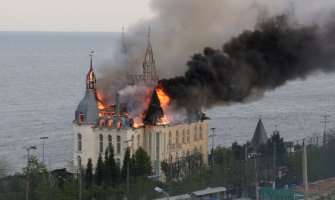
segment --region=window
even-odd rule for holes
[[[134,139],[134,135],[132,135],[131,140],[131,149],[134,150],[134,143],[135,143]]]
[[[99,122],[99,125],[100,129],[104,128],[105,124],[105,120],[103,119],[102,118]]]
[[[141,147],[140,146],[140,135],[137,135],[137,148]]]
[[[84,115],[85,114],[81,113],[79,115],[79,124],[82,124],[84,120]]]
[[[99,136],[99,152],[102,153],[103,153],[103,136],[101,133]]]
[[[120,169],[121,167],[121,163],[119,158],[115,160],[117,161],[116,162]]]
[[[78,151],[82,151],[82,137],[80,133],[79,132],[77,136],[78,146]]]
[[[168,137],[168,144],[172,144],[172,134],[170,130]]]
[[[117,153],[121,153],[121,137],[119,136],[117,136]]]
[[[77,159],[78,163],[78,167],[81,168],[82,166],[81,157],[79,155]]]
[[[108,122],[108,124],[109,128],[113,128],[114,126],[113,120],[111,118]]]
[[[187,143],[190,143],[190,130],[188,128],[187,133]]]
[[[176,134],[176,138],[175,139],[177,145],[179,142],[179,133],[177,129]]]
[[[110,153],[112,149],[112,136],[110,135],[108,135],[108,149]]]
[[[200,124],[199,131],[199,139],[202,139],[202,126]]]
[[[194,129],[194,141],[198,139],[197,136],[198,138],[197,133],[197,126],[195,126]]]
[[[185,143],[185,130],[183,130],[182,137],[182,143]]]

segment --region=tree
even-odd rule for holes
[[[101,185],[103,182],[103,175],[104,177],[103,170],[103,163],[101,155],[101,153],[98,158],[96,170],[95,175],[95,183],[96,185],[101,186]]]
[[[23,173],[26,174],[29,172],[30,173],[45,173],[47,172],[47,168],[46,168],[45,164],[44,164],[40,162],[39,161],[36,156],[29,156],[28,161],[28,165],[24,168],[23,169]]]
[[[108,166],[111,179],[112,182],[117,183],[119,181],[120,173],[120,169],[115,160],[114,155],[114,151],[113,147],[112,147],[109,152],[108,162]]]
[[[105,155],[103,165],[103,175],[104,173],[103,180],[106,184],[107,183],[109,182],[111,178],[111,174],[109,168],[109,155],[108,148],[106,148],[105,153]]]
[[[10,165],[4,157],[0,158],[0,178],[6,176],[10,173],[11,167]]]
[[[121,173],[122,178],[125,180],[127,176],[127,172],[128,162],[130,165],[129,161],[130,163],[130,148],[128,147],[125,152],[123,162]]]
[[[133,162],[135,164],[131,165],[134,167],[132,169],[133,173],[135,176],[148,175],[152,173],[152,168],[150,158],[145,150],[141,147],[140,147],[136,150]]]
[[[84,178],[85,184],[85,188],[87,189],[91,187],[92,186],[93,178],[92,160],[93,159],[89,158],[88,161],[86,170]]]

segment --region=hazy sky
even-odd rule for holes
[[[80,0],[6,0],[2,0],[0,8],[0,31],[120,31],[123,26],[127,27],[141,19],[150,17],[152,14],[148,4],[149,0]]]

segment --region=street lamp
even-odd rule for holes
[[[42,149],[43,155],[43,165],[44,163],[44,140],[49,138],[47,137],[40,137],[41,140],[42,138],[43,144],[43,151]]]
[[[255,177],[256,180],[255,181],[256,196],[256,200],[259,200],[258,180],[257,169],[257,158],[260,157],[261,153],[251,152],[253,153],[249,153],[248,156],[249,159],[252,158],[254,159],[254,163]]]
[[[162,189],[158,187],[155,187],[154,190],[159,193],[163,193],[167,198],[169,200],[169,196],[167,192],[166,192]]]
[[[26,189],[26,200],[30,199],[29,198],[29,157],[30,157],[29,155],[30,149],[36,150],[36,146],[29,146],[31,147],[26,147],[27,153],[27,174]]]

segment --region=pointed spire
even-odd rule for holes
[[[150,40],[150,37],[151,29],[149,24],[148,31],[148,40]]]
[[[267,135],[263,124],[261,118],[259,118],[259,120],[255,130],[252,138],[251,143],[252,146],[254,151],[257,151],[260,145],[267,142]]]
[[[94,51],[92,51],[89,53],[90,61],[90,67],[89,71],[87,75],[86,82],[86,89],[95,89],[95,86],[96,80],[93,68],[93,61],[92,61],[93,59]]]
[[[148,107],[147,112],[144,119],[144,123],[150,125],[156,125],[156,124],[161,122],[162,118],[163,116],[164,118],[164,113],[158,96],[156,90],[154,90],[151,97]]]

